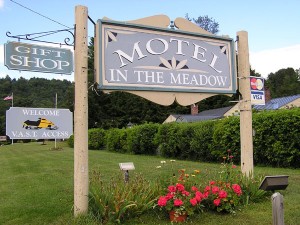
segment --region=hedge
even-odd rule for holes
[[[300,108],[289,110],[283,110],[273,111],[266,113],[255,114],[253,121],[253,126],[255,130],[254,145],[254,160],[257,164],[261,164],[269,166],[284,167],[289,167],[300,168]]]
[[[219,120],[190,123],[147,124],[125,129],[112,129],[105,131],[97,131],[97,135],[88,135],[94,139],[91,143],[97,143],[98,132],[101,133],[102,140],[105,141],[106,150],[134,154],[163,155],[161,156],[177,159],[185,159],[209,162],[220,162],[226,154],[229,148],[234,160],[237,165],[240,161],[240,119],[237,115]],[[292,109],[286,109],[253,113],[253,128],[256,134],[253,138],[254,164],[278,167],[283,167],[300,168],[300,108],[294,108]],[[104,143],[95,145],[96,146],[104,146]]]
[[[158,144],[155,143],[154,138],[158,130],[159,124],[155,124],[149,123],[151,124],[146,124],[138,126],[135,126],[129,129],[127,129],[128,131],[128,136],[127,145],[128,149],[127,149],[129,153],[138,154],[154,155],[157,154],[157,150]]]
[[[106,132],[104,129],[100,128],[95,128],[88,130],[88,148],[94,150],[99,150],[105,148],[106,142]],[[68,142],[68,145],[73,148],[74,146],[74,135],[71,135],[67,142]]]

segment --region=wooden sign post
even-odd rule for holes
[[[74,215],[85,214],[88,210],[88,44],[87,33],[88,11],[87,7],[81,6],[75,6],[75,21],[76,25],[75,44],[75,99],[74,122]]]
[[[250,77],[250,66],[249,61],[248,38],[248,33],[245,31],[237,32],[238,42],[238,70],[239,90],[242,96],[239,104],[240,114],[240,131],[241,153],[241,169],[243,173],[247,176],[253,176],[253,153],[252,118],[252,111],[251,102],[250,83],[249,84]]]

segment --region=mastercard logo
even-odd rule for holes
[[[262,79],[252,78],[250,80],[250,85],[252,90],[262,90],[264,86],[263,83]]]

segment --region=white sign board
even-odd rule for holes
[[[68,109],[44,108],[32,108],[12,107],[6,111],[6,134],[12,139],[65,139],[70,137],[73,133],[73,116],[72,112]]]
[[[129,162],[125,163],[119,163],[120,170],[124,171],[129,170],[135,170],[134,164],[132,162]]]
[[[99,88],[105,90],[129,90],[152,91],[183,92],[208,93],[236,93],[236,80],[234,43],[232,39],[223,37],[184,32],[184,31],[141,26],[130,24],[119,23],[112,21],[98,20],[97,27],[99,32],[96,39],[97,43],[96,59],[98,60],[96,71],[99,78]]]
[[[250,81],[251,97],[251,104],[254,105],[265,105],[265,98],[264,83],[264,79],[260,77],[250,77]]]

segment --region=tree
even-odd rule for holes
[[[270,73],[267,78],[266,83],[270,90],[272,98],[282,97],[287,96],[293,95],[300,94],[300,78],[299,74],[297,70],[296,71],[292,68],[287,68],[285,69],[281,69],[274,73]]]
[[[219,31],[219,23],[217,23],[213,18],[206,16],[208,15],[203,16],[199,16],[199,17],[195,19],[196,18],[190,18],[188,14],[186,14],[185,18],[190,21],[192,21],[198,25],[200,27],[209,32],[213,34],[217,34]]]
[[[253,70],[250,66],[250,76],[261,77],[261,74],[256,72],[254,68]]]

